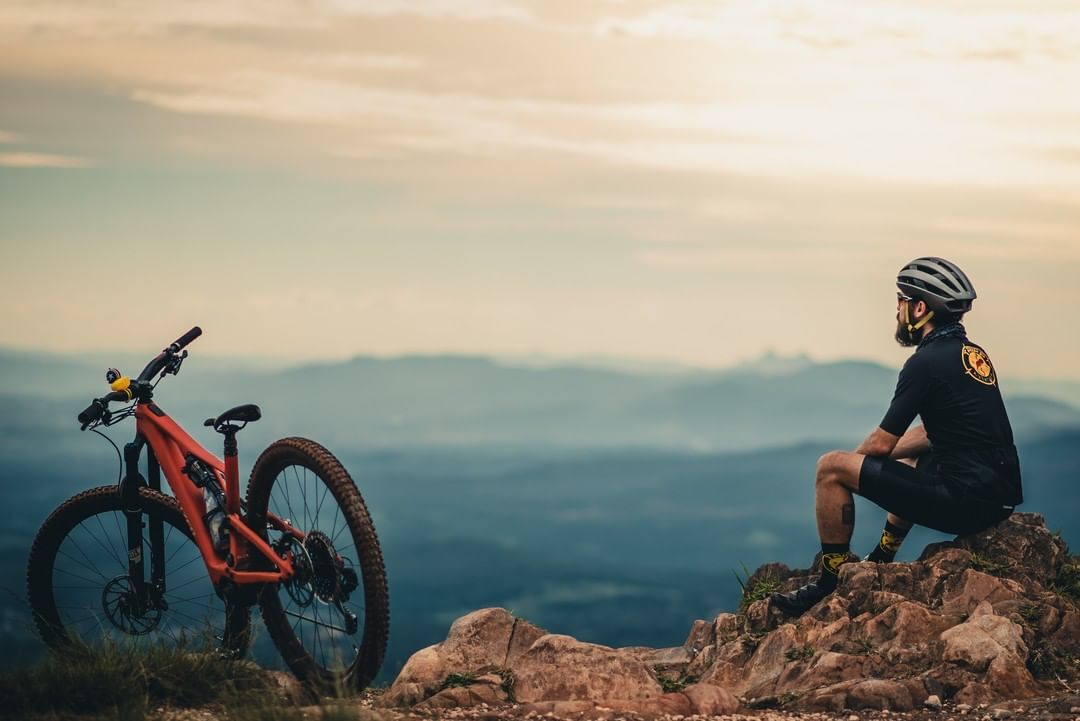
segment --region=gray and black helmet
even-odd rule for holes
[[[961,314],[970,310],[973,301],[977,296],[971,281],[961,269],[950,261],[936,257],[920,257],[906,264],[900,271],[897,278],[897,285],[906,295],[923,300],[932,310],[953,314]]]

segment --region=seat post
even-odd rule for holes
[[[236,436],[241,427],[230,424],[225,424],[219,428],[224,437],[224,449],[226,492],[226,509],[229,514],[239,514],[241,510],[240,501],[238,454],[238,445]]]

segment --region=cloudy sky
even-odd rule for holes
[[[917,255],[944,255],[968,270],[981,296],[967,325],[1005,375],[1080,377],[1080,6],[1071,1],[977,0],[738,0],[678,3],[605,0],[192,0],[186,2],[5,0],[0,15],[0,346],[65,351],[95,349],[154,350],[196,322],[204,328],[201,352],[313,359],[410,352],[630,356],[718,367],[772,349],[824,359],[857,356],[898,364],[905,355],[891,340],[896,269]]]

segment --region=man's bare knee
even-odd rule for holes
[[[835,450],[824,454],[819,458],[816,466],[818,475],[827,474],[835,470],[840,460],[846,454],[843,451]]]

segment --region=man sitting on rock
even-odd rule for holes
[[[840,566],[857,559],[848,550],[854,524],[853,492],[867,498],[889,512],[881,540],[865,560],[890,563],[913,523],[962,536],[979,531],[1006,519],[1022,500],[1020,470],[1012,432],[994,370],[986,351],[968,339],[960,321],[977,296],[969,279],[955,264],[937,257],[921,257],[907,264],[899,271],[896,340],[903,346],[917,348],[901,369],[893,400],[882,422],[854,452],[833,451],[819,458],[816,475],[816,516],[822,551],[820,578],[788,594],[773,594],[773,605],[789,616],[804,613],[836,588]],[[920,416],[924,424],[907,430],[916,416]]]

